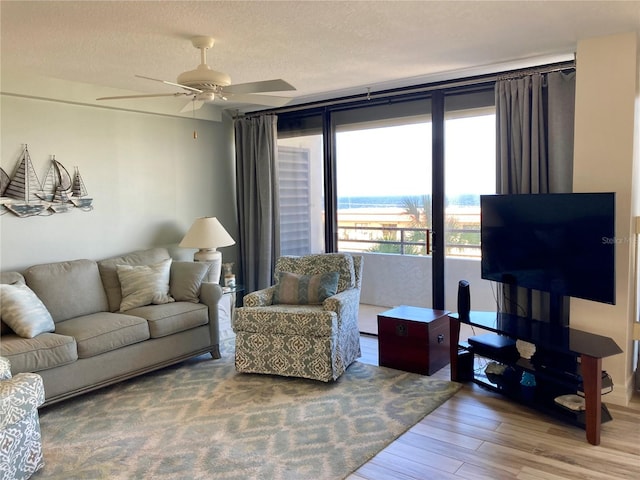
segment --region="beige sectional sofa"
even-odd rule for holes
[[[218,303],[222,295],[220,285],[202,282],[207,270],[207,264],[172,260],[166,248],[155,248],[99,261],[85,259],[37,265],[28,268],[23,272],[4,272],[0,274],[0,311],[2,318],[0,325],[0,355],[10,360],[12,373],[35,372],[43,378],[46,405],[208,352],[214,358],[220,358],[219,345]]]

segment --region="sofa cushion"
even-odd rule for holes
[[[10,272],[0,272],[0,283],[5,284],[26,284],[25,280],[22,274],[18,272],[14,272],[8,271]]]
[[[96,261],[82,259],[78,260],[37,265],[28,268],[24,273],[27,284],[42,301],[47,308],[55,322],[59,322],[72,318],[107,310],[108,306],[106,295],[101,280]]]
[[[120,309],[121,299],[121,288],[116,269],[116,265],[151,265],[170,258],[167,248],[154,248],[151,249],[133,252],[123,256],[115,257],[99,261],[98,266],[100,274],[108,300],[108,311],[115,312]]]
[[[169,335],[207,324],[209,320],[208,315],[208,307],[203,304],[196,304],[189,302],[176,302],[171,304],[145,306],[127,311],[127,315],[134,315],[146,319],[148,323],[151,338],[157,338]]]
[[[318,254],[308,255],[300,257],[286,256],[279,257],[276,262],[275,271],[309,275],[333,272],[339,272],[339,277],[337,293],[355,287],[355,271],[353,258],[350,254],[340,253],[327,253],[323,254]]]
[[[184,301],[196,303],[200,302],[199,298],[201,285],[210,268],[210,264],[203,262],[190,262],[174,261],[171,266],[170,279],[170,295],[177,301]]]
[[[146,320],[136,316],[105,312],[101,312],[64,321],[57,324],[56,329],[57,333],[74,337],[77,343],[78,358],[86,358],[90,357],[149,339],[149,330]]]
[[[10,360],[14,374],[24,372],[36,372],[75,362],[78,358],[76,341],[73,337],[52,333],[44,333],[30,339],[23,338],[13,334],[3,335],[0,344],[0,354]]]
[[[327,298],[336,294],[339,274],[336,272],[331,272],[313,275],[301,275],[288,272],[276,272],[276,282],[273,298],[273,304],[290,304],[297,305],[320,304]]]
[[[119,311],[123,312],[138,307],[151,304],[163,304],[176,301],[169,294],[169,278],[172,259],[167,259],[155,264],[134,266],[130,265],[116,265],[116,270],[121,287],[122,297]]]
[[[0,284],[0,315],[3,321],[18,335],[25,338],[32,338],[42,333],[55,331],[55,325],[50,314],[42,302],[28,286],[19,284],[18,285]]]

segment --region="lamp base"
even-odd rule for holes
[[[194,254],[194,261],[209,263],[210,265],[209,271],[204,280],[207,282],[219,284],[222,267],[222,253],[214,249],[201,249]]]

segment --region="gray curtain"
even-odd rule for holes
[[[236,157],[237,198],[239,217],[239,269],[247,292],[251,292],[271,285],[279,241],[279,220],[277,187],[278,183],[277,160],[277,115],[264,115],[256,117],[236,119],[234,124]]]
[[[575,104],[575,73],[554,72],[546,74],[537,73],[519,78],[496,81],[495,87],[497,143],[497,193],[508,194],[541,193],[563,193],[572,191],[574,118]],[[505,289],[501,297],[503,301],[499,309],[506,312],[545,320],[544,312],[548,311],[548,295],[521,289]]]
[[[496,99],[497,155],[497,192],[513,194],[520,193],[553,193],[570,192],[572,188],[573,162],[573,141],[575,93],[575,73],[565,74],[560,71],[547,74],[535,74],[521,78],[497,81],[495,89]]]

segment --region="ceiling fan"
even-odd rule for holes
[[[209,36],[194,36],[191,40],[194,47],[201,51],[201,62],[196,69],[184,72],[178,76],[176,82],[172,82],[139,75],[135,75],[136,77],[158,82],[184,89],[176,93],[149,94],[103,97],[97,98],[97,100],[111,100],[170,96],[179,97],[184,96],[191,97],[191,102],[183,108],[182,112],[201,108],[204,103],[219,100],[242,103],[247,103],[277,107],[285,105],[293,99],[287,97],[259,94],[263,92],[292,91],[297,89],[282,79],[276,79],[238,84],[233,85],[229,76],[225,73],[213,70],[206,62],[206,51],[214,46],[215,39]]]

